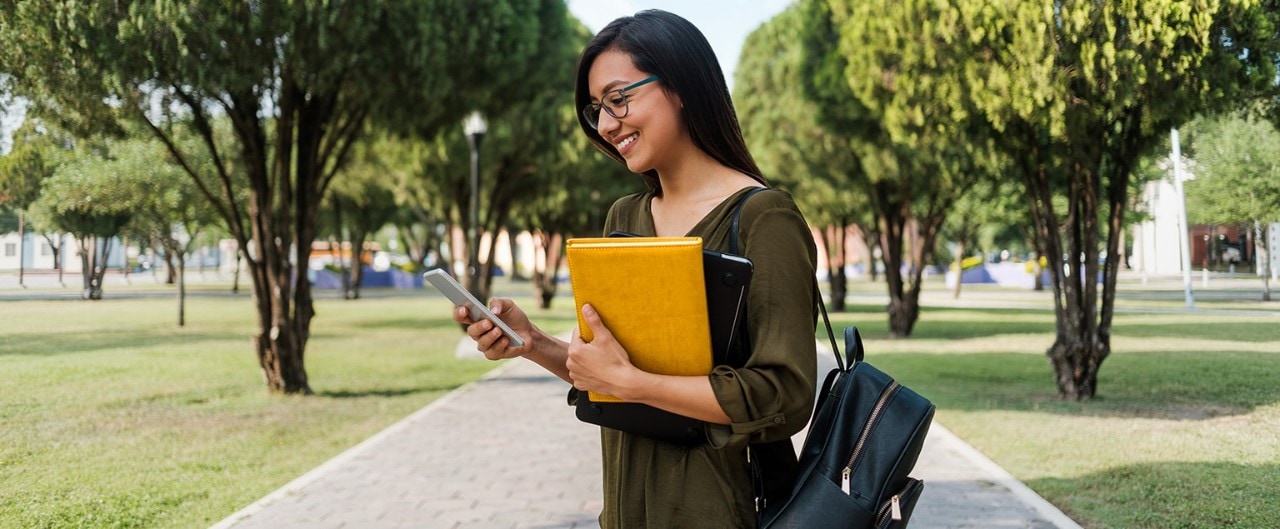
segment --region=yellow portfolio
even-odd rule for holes
[[[593,334],[581,317],[582,305],[589,303],[595,308],[605,325],[629,354],[633,364],[647,372],[671,375],[705,375],[711,372],[713,361],[703,266],[702,239],[695,237],[666,238],[656,237],[571,238],[567,243],[567,256],[580,333],[585,341],[591,342]],[[622,402],[616,397],[591,393],[589,397],[592,402]]]

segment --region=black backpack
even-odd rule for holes
[[[788,497],[780,502],[775,500],[765,504],[761,516],[761,528],[848,529],[856,528],[901,529],[906,527],[913,509],[923,489],[923,481],[909,477],[920,453],[935,410],[931,402],[864,361],[862,342],[856,326],[845,329],[846,351],[843,363],[831,337],[838,367],[829,373],[819,394],[818,405],[800,456],[800,471]]]

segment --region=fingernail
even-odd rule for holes
[[[584,316],[594,316],[595,312],[594,308],[589,304],[584,304],[582,310]]]

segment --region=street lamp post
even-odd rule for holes
[[[1175,127],[1171,132],[1172,151],[1171,156],[1174,174],[1174,182],[1178,203],[1179,240],[1181,247],[1181,262],[1183,271],[1185,304],[1188,309],[1194,309],[1194,298],[1192,286],[1190,250],[1190,238],[1186,207],[1184,187],[1184,180],[1189,179],[1184,173],[1181,166],[1180,140],[1178,131]]]
[[[470,200],[467,241],[468,249],[468,289],[474,293],[478,290],[479,285],[478,281],[479,265],[478,259],[479,231],[478,213],[479,205],[479,150],[484,135],[487,131],[487,125],[482,115],[477,111],[472,111],[463,122],[464,131],[470,147],[471,160],[470,179]]]

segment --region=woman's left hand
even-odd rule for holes
[[[580,390],[606,394],[624,398],[623,394],[633,387],[632,379],[641,372],[631,363],[628,353],[616,340],[604,324],[599,315],[590,304],[584,304],[582,310],[584,320],[592,331],[593,339],[588,343],[583,340],[577,327],[574,328],[568,351],[566,364],[574,387]]]

